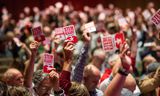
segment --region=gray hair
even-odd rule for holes
[[[41,70],[37,70],[33,75],[33,82],[36,88],[38,85],[39,85],[41,81],[43,81],[44,78],[50,74],[43,73],[43,71]]]

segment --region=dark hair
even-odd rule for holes
[[[1,81],[0,82],[0,96],[7,96],[7,84]]]

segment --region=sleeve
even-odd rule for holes
[[[66,71],[63,70],[61,74],[60,75],[60,80],[59,78],[60,82],[59,80],[60,84],[60,87],[64,90],[65,94],[67,94],[69,89],[71,86],[70,75],[72,74],[70,72]]]
[[[54,90],[54,96],[65,96],[64,91],[62,88],[59,92],[55,92]]]
[[[112,80],[113,79],[113,75],[112,74],[109,76],[110,77],[106,79],[100,83],[99,89],[103,91],[103,93],[108,86]]]
[[[84,68],[88,54],[89,46],[87,43],[86,46],[85,44],[81,51],[80,55],[77,62],[76,62],[74,71],[72,79],[72,81],[79,82],[80,83],[81,82],[83,78],[83,74]]]

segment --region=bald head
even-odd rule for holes
[[[92,64],[96,66],[97,68],[101,69],[101,67],[105,60],[106,54],[104,50],[100,48],[96,49],[93,53]]]
[[[84,70],[84,75],[85,77],[94,76],[98,76],[99,78],[100,74],[100,70],[94,65],[90,64],[86,66]]]
[[[95,66],[91,64],[90,64],[86,66],[84,70],[84,84],[87,88],[89,91],[95,90],[95,88],[96,88],[100,78],[100,70]]]
[[[105,57],[106,54],[104,50],[100,48],[98,49],[97,49],[94,51],[93,56]]]
[[[3,75],[3,81],[5,81],[8,85],[19,86],[23,86],[23,84],[24,82],[22,73],[17,69],[13,68],[11,68],[7,70]]]
[[[111,68],[116,64],[119,63],[120,65],[121,61],[120,56],[118,54],[114,54],[108,57],[108,64],[109,64]]]

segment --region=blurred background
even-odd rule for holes
[[[133,0],[135,1],[129,0],[0,0],[0,9],[4,7],[8,7],[6,8],[8,9],[11,14],[12,12],[13,17],[17,19],[19,13],[22,12],[23,12],[23,8],[26,6],[30,6],[28,7],[33,8],[35,6],[39,7],[42,10],[49,6],[54,4],[59,1],[60,3],[61,1],[64,5],[69,3],[73,5],[75,10],[82,10],[85,5],[88,5],[90,7],[94,7],[99,3],[103,4],[104,7],[106,7],[111,3],[118,7],[123,8],[121,9],[130,8],[134,9],[139,6],[142,8],[146,8],[147,3],[149,2],[153,2],[155,5],[156,10],[160,5],[158,4],[160,4],[160,0]]]
[[[42,29],[45,35],[51,42],[51,43],[46,46],[41,46],[38,50],[38,54],[36,62],[38,67],[36,68],[42,68],[43,63],[41,59],[44,52],[50,53],[54,50],[56,52],[55,59],[55,64],[57,68],[61,69],[63,65],[63,43],[56,40],[55,32],[55,28],[57,28],[69,25],[74,25],[78,39],[79,39],[74,55],[76,63],[76,56],[78,56],[83,44],[81,27],[85,24],[91,21],[94,21],[96,28],[96,32],[92,34],[93,38],[91,44],[91,48],[89,51],[89,57],[88,62],[92,61],[93,54],[96,49],[102,49],[102,47],[100,35],[114,34],[124,30],[125,37],[131,48],[134,59],[134,64],[133,64],[135,76],[139,77],[143,75],[146,71],[147,65],[156,62],[160,62],[160,38],[157,34],[160,30],[157,30],[156,26],[149,20],[156,12],[160,7],[160,0],[98,0],[0,0],[0,47],[0,78],[7,69],[11,67],[15,67],[23,72],[30,55],[30,50],[27,48],[34,39],[32,34],[31,29],[36,23],[41,24],[43,28]],[[109,55],[113,55],[107,52],[106,59],[102,60],[102,65],[104,65],[104,69],[109,66],[107,60]],[[120,19],[122,21],[120,25],[119,23]],[[102,73],[105,71],[101,69]]]

